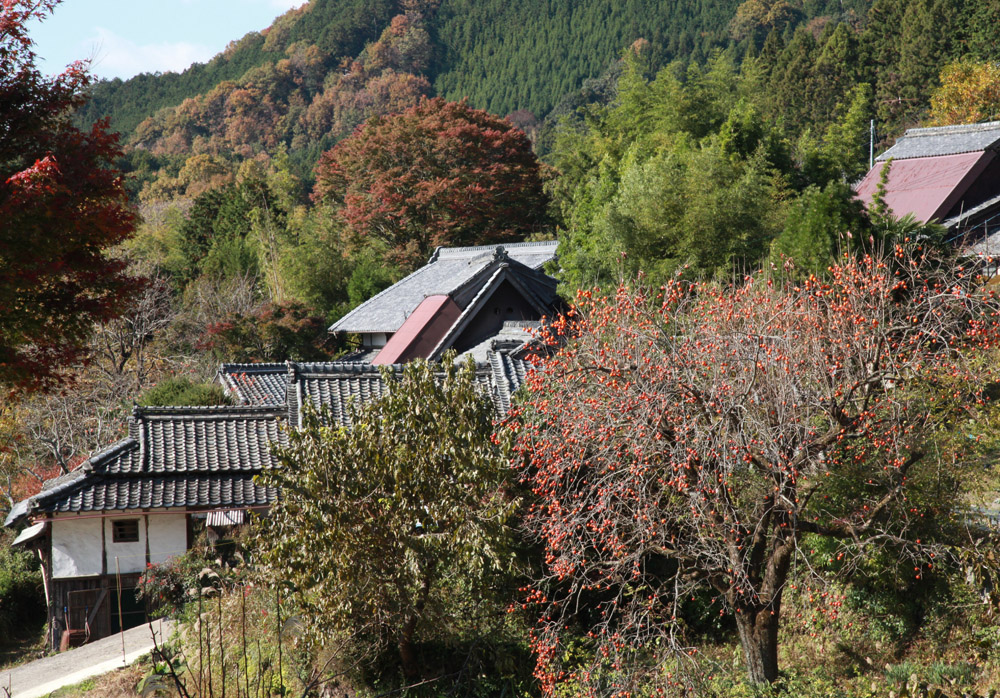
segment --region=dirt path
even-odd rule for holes
[[[149,626],[145,625],[124,632],[124,652],[122,635],[115,635],[71,650],[38,660],[0,673],[0,696],[6,697],[5,689],[9,689],[12,698],[41,698],[64,686],[76,684],[90,677],[98,675],[129,665],[141,656],[150,652],[154,645]],[[172,634],[175,622],[167,620],[153,621],[153,631],[156,635],[156,642],[161,643]]]

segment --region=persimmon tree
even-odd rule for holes
[[[72,111],[84,101],[83,91],[90,81],[83,63],[75,63],[55,78],[45,78],[36,67],[26,24],[33,18],[45,18],[59,0],[8,0],[0,9],[0,383],[25,389],[53,383],[61,368],[80,356],[95,321],[106,321],[118,315],[135,283],[125,271],[125,261],[112,258],[108,249],[131,235],[135,222],[121,176],[112,165],[120,153],[116,135],[109,133],[105,121],[84,132],[71,123]]]
[[[296,588],[313,630],[326,637],[347,638],[356,660],[370,668],[379,658],[400,669],[407,680],[419,679],[427,658],[419,650],[424,642],[458,637],[462,629],[490,627],[505,616],[503,606],[487,603],[500,576],[511,567],[508,521],[513,503],[506,492],[507,462],[501,442],[492,438],[494,407],[476,386],[474,366],[446,361],[440,366],[417,360],[398,372],[385,369],[381,377],[387,389],[382,396],[352,408],[349,427],[344,427],[330,414],[305,413],[303,429],[288,431],[288,446],[277,450],[277,462],[259,477],[264,484],[279,487],[282,494],[259,529],[256,544],[265,573]]]
[[[435,246],[480,244],[517,240],[544,227],[548,222],[539,164],[525,134],[504,120],[464,104],[426,98],[400,114],[373,117],[322,157],[317,165],[314,198],[334,204],[350,232],[357,238],[387,249],[391,261],[412,267],[426,259]]]
[[[527,521],[545,545],[548,576],[531,596],[543,609],[535,637],[538,676],[550,691],[563,678],[559,637],[568,624],[584,624],[595,647],[594,664],[572,678],[602,694],[668,691],[671,678],[661,661],[669,651],[686,655],[681,606],[700,587],[734,618],[751,682],[773,682],[778,676],[778,636],[783,596],[803,540],[817,536],[832,541],[833,556],[862,556],[888,545],[919,577],[961,543],[960,453],[929,444],[950,419],[976,411],[986,378],[969,360],[998,342],[1000,302],[983,288],[976,270],[899,248],[885,258],[845,259],[823,279],[812,277],[797,285],[761,273],[729,286],[675,280],[657,290],[625,285],[607,295],[581,292],[576,308],[547,327],[546,339],[560,348],[531,374],[516,447],[524,458],[523,476],[539,499]],[[926,493],[918,485],[930,472],[945,492]],[[656,667],[643,674],[635,666]]]

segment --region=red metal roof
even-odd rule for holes
[[[376,365],[401,363],[416,358],[427,358],[437,344],[461,315],[461,308],[447,295],[430,295],[425,298],[407,318],[372,361]]]
[[[885,197],[886,204],[896,216],[902,216],[911,213],[920,221],[941,220],[958,203],[965,192],[995,155],[991,150],[957,154],[897,160],[891,162]],[[858,196],[868,207],[876,190],[884,163],[876,163],[855,190]]]

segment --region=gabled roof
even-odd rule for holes
[[[350,425],[350,404],[362,403],[380,396],[386,392],[386,385],[382,378],[380,367],[397,373],[402,371],[402,365],[392,365],[384,367],[375,366],[369,363],[347,362],[320,362],[298,363],[289,362],[288,367],[289,381],[293,388],[289,392],[288,416],[289,423],[296,427],[301,426],[301,408],[308,403],[318,410],[328,407],[339,426]]]
[[[478,364],[490,363],[489,352],[517,353],[533,342],[537,332],[543,324],[539,321],[505,321],[497,334],[474,346],[457,356],[457,361],[463,361],[470,357]]]
[[[491,370],[491,377],[496,396],[495,400],[500,414],[505,415],[510,412],[514,395],[523,383],[532,366],[530,361],[516,354],[492,351],[488,352],[488,359]]]
[[[357,307],[329,328],[331,332],[372,333],[394,333],[402,326],[406,319],[429,295],[450,295],[461,308],[465,308],[462,291],[466,291],[466,302],[472,299],[482,282],[489,278],[501,263],[512,260],[528,269],[538,270],[548,261],[555,259],[557,240],[525,243],[437,249],[426,265]]]
[[[542,272],[527,268],[513,260],[499,263],[497,268],[465,305],[463,312],[456,322],[440,340],[429,355],[429,359],[440,359],[446,350],[452,347],[463,332],[500,287],[505,283],[511,284],[531,306],[540,318],[551,312],[558,302],[556,280]]]
[[[877,162],[883,162],[891,158],[895,160],[960,154],[995,149],[1000,145],[1000,120],[994,122],[908,129],[903,136],[897,140],[895,145],[877,157]]]
[[[289,371],[294,389],[289,391],[288,421],[292,425],[301,427],[301,407],[308,402],[316,409],[328,408],[339,426],[350,426],[352,405],[358,405],[385,394],[390,388],[383,377],[383,368],[390,376],[400,374],[404,369],[404,365],[374,366],[370,364],[339,362],[321,363],[289,363]],[[518,352],[507,349],[507,344],[502,339],[497,346],[508,350],[489,350],[487,360],[476,365],[476,382],[490,399],[501,416],[510,410],[513,395],[523,382],[531,364]],[[520,341],[518,347],[526,346],[526,341]]]
[[[74,472],[50,482],[41,492],[15,506],[5,522],[8,526],[30,513],[77,512],[169,507],[219,507],[234,508],[267,505],[275,500],[276,489],[261,487],[253,482],[254,475],[271,462],[271,443],[285,443],[286,438],[277,421],[285,415],[284,407],[206,407],[136,408],[130,420],[128,437],[93,455]]]
[[[995,153],[980,151],[934,157],[894,160],[890,163],[885,195],[885,202],[894,214],[900,216],[911,214],[919,221],[939,220],[948,214],[976,179],[995,157]],[[872,168],[856,188],[857,196],[868,205],[873,198],[880,180],[883,163]]]

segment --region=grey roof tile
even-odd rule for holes
[[[285,363],[223,363],[219,369],[218,378],[227,393],[233,396],[240,405],[284,405],[288,373]]]
[[[458,296],[463,287],[471,285],[483,274],[488,278],[494,268],[503,261],[499,252],[504,251],[509,259],[531,270],[537,270],[548,261],[555,259],[557,241],[539,242],[452,248],[438,248],[427,264],[354,309],[329,328],[331,332],[390,333],[396,332],[409,315],[427,296],[439,294],[454,294]],[[456,297],[456,301],[464,309],[464,304]]]
[[[514,395],[524,382],[528,373],[532,367],[531,361],[506,351],[499,351],[489,350],[488,357],[497,408],[501,415],[505,415],[511,411]]]
[[[278,422],[285,416],[285,407],[204,407],[135,408],[130,427],[131,436],[93,455],[76,471],[47,484],[43,491],[18,506],[8,519],[8,526],[32,511],[57,512],[169,507],[246,506],[268,504],[275,493],[252,483],[253,476],[272,462],[271,444],[288,442]]]
[[[49,512],[81,512],[146,508],[193,507],[248,507],[269,505],[277,499],[276,488],[263,487],[253,481],[254,473],[217,475],[174,475],[155,477],[136,477],[126,478],[94,477],[78,488],[59,497],[46,501],[43,510]]]
[[[997,147],[1000,142],[1000,121],[983,123],[908,129],[902,137],[898,139],[894,145],[875,159],[882,163],[889,158],[902,159],[948,155],[980,151]]]
[[[279,421],[288,417],[291,424],[298,424],[298,406],[307,401],[318,407],[329,406],[338,424],[349,425],[352,403],[363,403],[384,394],[389,388],[378,367],[356,362],[326,362],[318,363],[290,363],[284,367],[286,378],[294,383],[286,406],[153,407],[137,408],[130,421],[130,436],[92,455],[78,470],[46,483],[40,494],[16,504],[5,523],[12,526],[33,512],[72,512],[171,507],[219,507],[234,508],[266,505],[274,501],[276,492],[253,483],[253,476],[272,462],[270,445],[288,443]],[[477,364],[477,381],[502,413],[510,409],[512,397],[524,380],[529,364],[516,351],[512,357],[509,349],[516,343],[523,347],[523,328],[511,328],[511,338],[498,337],[488,353],[488,362]],[[403,366],[383,367],[391,373],[400,373]],[[521,338],[514,338],[514,330],[521,330]]]
[[[351,406],[362,404],[385,394],[388,388],[379,369],[383,368],[398,374],[403,370],[402,364],[380,367],[367,364],[349,362],[329,362],[325,363],[290,363],[297,395],[301,395],[301,404],[308,402],[317,410],[328,408],[336,422],[342,426],[349,426],[351,421]],[[477,367],[476,379],[486,393],[492,391],[489,365],[482,364]],[[289,405],[289,422],[294,425],[301,425],[298,406]]]
[[[460,362],[471,356],[478,365],[490,362],[489,351],[510,351],[521,348],[533,339],[535,331],[542,326],[540,321],[506,321],[498,334],[465,351],[457,357]]]

